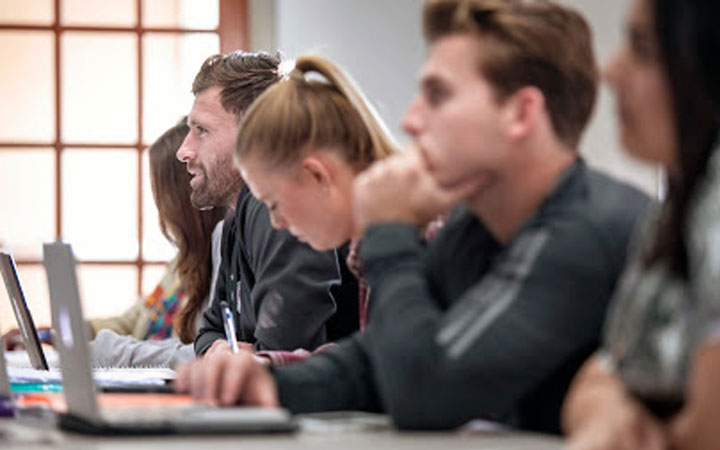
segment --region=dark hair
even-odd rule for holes
[[[673,271],[681,277],[687,277],[688,269],[686,242],[686,227],[688,211],[693,193],[703,176],[720,128],[720,65],[718,61],[720,54],[720,31],[717,24],[720,19],[720,3],[716,0],[654,0],[653,5],[655,31],[660,51],[661,63],[668,77],[677,139],[676,146],[678,153],[679,173],[670,179],[666,206],[658,231],[655,248],[650,255],[651,260],[667,258]]]
[[[280,58],[264,52],[256,52],[252,53],[236,51],[226,55],[217,54],[207,58],[193,81],[192,92],[196,95],[208,88],[217,86],[221,88],[221,103],[225,110],[234,114],[239,118],[255,99],[270,86],[279,80],[278,67],[280,63]]]
[[[456,33],[472,33],[483,37],[488,42],[478,60],[480,72],[495,89],[498,100],[502,101],[525,86],[534,86],[543,93],[554,132],[566,144],[575,150],[591,115],[597,94],[598,74],[592,44],[592,33],[584,18],[573,9],[545,0],[427,0],[423,15],[423,26],[426,39],[431,43],[440,38]]]
[[[175,261],[175,268],[187,299],[175,320],[175,328],[182,343],[189,343],[193,341],[196,333],[195,321],[203,308],[211,287],[212,268],[211,257],[211,240],[212,232],[217,222],[224,217],[225,209],[216,207],[210,210],[197,210],[190,201],[190,177],[184,164],[177,159],[175,155],[189,130],[184,117],[178,124],[168,130],[151,145],[148,151],[151,182],[152,190],[159,214],[160,229],[165,237],[177,246],[178,251]]]

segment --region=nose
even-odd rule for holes
[[[625,50],[620,50],[612,56],[610,60],[606,64],[603,70],[602,75],[603,77],[613,89],[617,89],[622,71],[623,58],[625,57]]]
[[[176,153],[176,157],[180,162],[186,163],[191,160],[195,158],[195,151],[191,149],[194,148],[192,140],[192,132],[189,132],[185,138],[181,145],[178,149]]]
[[[416,96],[411,103],[405,113],[402,120],[402,125],[403,129],[409,136],[414,137],[420,132],[422,124],[421,122],[420,105],[420,99]]]

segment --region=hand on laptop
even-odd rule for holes
[[[244,351],[234,354],[229,351],[208,351],[205,356],[189,363],[178,366],[175,387],[176,391],[189,393],[197,400],[201,402],[226,406],[234,405],[240,403],[253,406],[270,407],[278,407],[277,389],[274,379],[264,365],[258,362],[252,353]]]

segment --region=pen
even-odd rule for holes
[[[224,330],[232,351],[234,353],[238,353],[239,350],[236,338],[235,324],[233,315],[226,301],[221,301],[220,305],[223,318]]]

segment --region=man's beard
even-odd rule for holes
[[[234,171],[230,173],[217,174],[215,178],[209,178],[206,173],[203,173],[204,183],[191,191],[190,199],[195,208],[201,210],[208,210],[217,207],[223,207],[234,206],[234,202],[237,196],[240,192],[243,186],[241,176]]]

